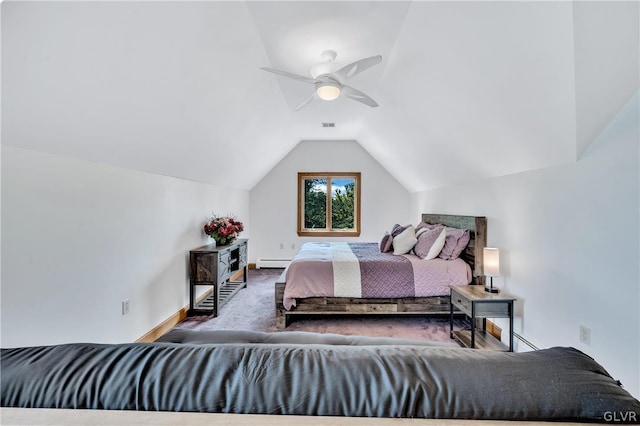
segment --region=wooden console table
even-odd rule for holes
[[[247,278],[247,255],[248,239],[240,239],[228,245],[220,246],[213,244],[206,245],[190,251],[190,308],[187,315],[212,315],[216,317],[221,307],[241,289],[246,286]],[[213,286],[211,294],[201,300],[197,300],[197,286]],[[230,281],[231,276],[242,269],[242,281]]]

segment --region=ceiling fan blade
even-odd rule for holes
[[[297,111],[303,108],[311,102],[315,97],[315,90],[314,92],[310,97],[306,99],[295,107],[293,111]]]
[[[268,67],[261,67],[261,69],[269,72],[287,77],[301,81],[313,84],[314,84],[320,81],[319,80],[288,72]]]
[[[364,71],[369,68],[381,62],[383,57],[380,55],[376,55],[356,61],[345,66],[334,73],[344,80],[350,78],[359,73]]]
[[[343,85],[342,88],[342,93],[349,98],[355,100],[371,107],[378,107],[378,103],[370,97],[362,92],[349,86]]]

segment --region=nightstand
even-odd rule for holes
[[[503,292],[499,293],[490,293],[485,291],[483,285],[467,285],[463,286],[451,286],[450,323],[450,335],[452,339],[456,339],[466,347],[493,350],[513,351],[513,307],[515,298]],[[486,318],[509,318],[509,348],[486,331]],[[461,310],[470,319],[471,325],[470,329],[453,331],[453,318],[454,306]],[[482,330],[477,330],[477,319],[482,319]]]

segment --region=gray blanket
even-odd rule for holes
[[[626,419],[640,419],[640,403],[629,394],[594,360],[573,348],[556,348],[526,353],[504,353],[454,348],[407,345],[345,345],[273,343],[228,343],[206,344],[180,343],[120,344],[112,345],[79,343],[57,346],[1,349],[1,405],[5,407],[134,410],[311,415],[483,419],[604,421],[613,413],[625,413]]]
[[[304,332],[297,331],[272,333],[244,330],[219,330],[197,331],[181,329],[173,329],[155,341],[158,342],[183,343],[213,344],[244,343],[293,344],[352,345],[356,346],[407,345],[415,346],[448,347],[459,348],[460,346],[453,342],[433,341],[416,339],[342,335],[340,334]]]

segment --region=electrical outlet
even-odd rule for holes
[[[583,325],[580,325],[579,332],[579,340],[583,343],[590,345],[591,337],[591,329]]]
[[[122,302],[122,315],[126,315],[129,314],[130,308],[130,303],[128,299],[123,301]]]
[[[284,243],[280,243],[280,249],[284,249]]]
[[[295,243],[292,243],[291,245],[291,249],[294,250],[295,250],[296,246]]]

